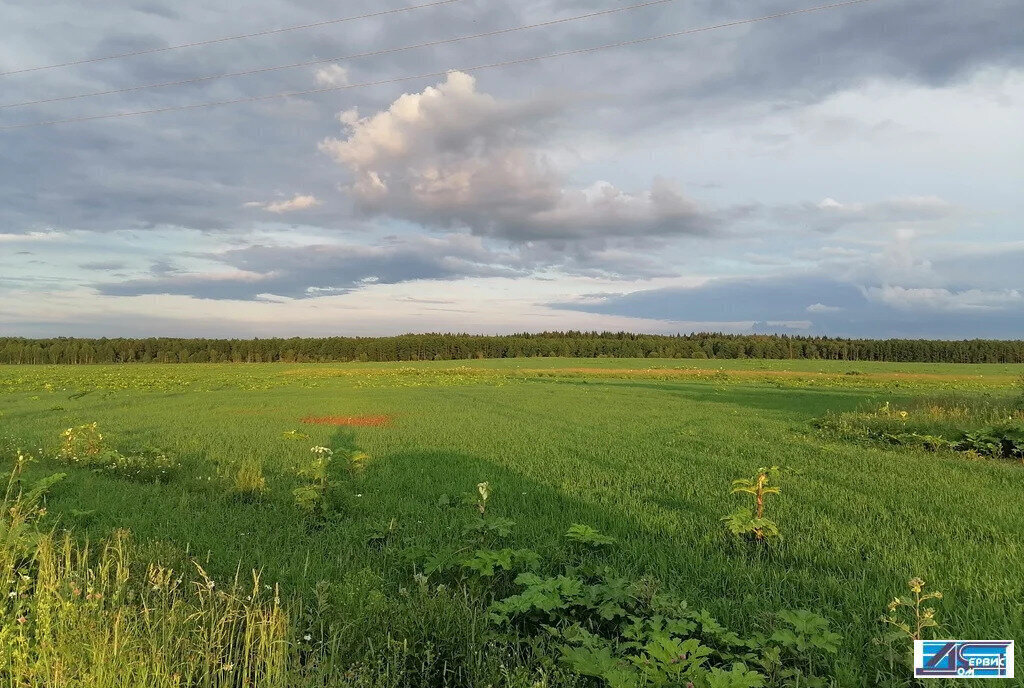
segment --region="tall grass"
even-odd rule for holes
[[[47,688],[77,687],[278,686],[288,685],[289,661],[293,660],[291,624],[275,589],[263,584],[255,571],[250,579],[237,576],[222,588],[197,564],[193,572],[181,572],[133,559],[130,535],[121,529],[100,546],[76,542],[70,533],[59,535],[39,530],[36,522],[45,512],[42,489],[22,490],[18,467],[11,476],[0,514],[0,585],[7,594],[0,620],[0,675],[8,685]]]
[[[250,604],[253,568],[262,572],[257,609],[274,608],[273,582],[281,583],[285,678],[259,685],[475,686],[570,682],[555,658],[539,659],[488,629],[481,601],[439,581],[417,584],[408,550],[449,548],[461,538],[461,496],[486,481],[495,488],[486,510],[517,521],[507,546],[534,549],[549,563],[563,556],[563,534],[572,523],[588,523],[618,540],[599,560],[629,580],[651,579],[741,633],[749,633],[780,609],[809,609],[830,619],[844,637],[828,673],[839,686],[907,686],[905,669],[892,669],[873,640],[880,632],[879,618],[910,577],[919,575],[943,591],[942,618],[950,637],[1024,637],[1024,617],[1015,613],[1024,594],[1020,572],[1024,512],[1015,506],[1024,487],[1024,470],[1015,462],[973,461],[953,452],[893,451],[877,442],[833,442],[809,425],[827,411],[878,410],[885,402],[946,427],[953,419],[926,414],[927,396],[954,391],[965,399],[1008,397],[1021,366],[931,366],[926,379],[902,378],[870,385],[824,362],[770,363],[783,371],[832,370],[833,377],[805,375],[800,385],[753,379],[682,379],[634,374],[621,369],[675,365],[679,362],[610,361],[616,379],[580,371],[481,383],[476,376],[391,374],[387,365],[351,366],[0,368],[0,436],[57,457],[62,429],[95,422],[114,448],[158,447],[182,463],[174,478],[158,485],[113,471],[62,461],[41,461],[29,471],[64,470],[69,476],[50,495],[42,529],[72,527],[81,565],[96,570],[120,526],[132,529],[123,546],[129,573],[122,626],[141,624],[150,563],[172,569],[179,606],[210,627],[217,622],[201,615],[204,578],[192,559],[241,604]],[[718,521],[731,505],[729,481],[776,463],[795,468],[772,512],[786,538],[767,552],[736,546]],[[345,481],[345,508],[315,523],[294,499],[314,443],[344,453],[358,447],[375,458],[360,477],[347,476],[340,458],[332,480]],[[190,654],[192,685],[241,676],[237,649],[231,674],[223,670],[229,647],[195,658],[192,626],[151,640],[167,658]],[[304,416],[391,415],[391,425],[348,429],[302,424]],[[472,363],[482,369],[604,367],[606,363],[532,360]],[[258,499],[240,499],[232,486],[260,485],[256,470],[242,465],[250,457],[262,469],[267,489]],[[5,615],[3,625],[15,637],[36,620],[30,613],[23,625]],[[880,376],[913,366],[857,365]],[[751,362],[715,362],[713,368],[761,370]],[[37,557],[35,541],[26,540],[15,562]],[[62,532],[50,537],[53,553],[66,547]],[[392,524],[385,538],[371,538],[381,524]],[[139,678],[133,685],[161,685],[158,678]],[[353,374],[304,374],[343,368]],[[896,431],[903,419],[885,419]],[[139,628],[118,637],[138,638]],[[309,437],[288,439],[293,429]]]
[[[280,588],[264,582],[259,572],[237,573],[222,585],[193,558],[188,569],[180,572],[141,557],[129,531],[120,529],[99,543],[79,542],[69,530],[60,534],[42,529],[47,489],[64,477],[61,473],[45,478],[26,489],[22,484],[23,462],[18,462],[11,474],[0,512],[0,590],[8,591],[0,612],[0,684],[28,688],[272,688],[345,685],[384,688],[403,686],[476,686],[501,678],[506,686],[547,686],[545,673],[535,674],[486,637],[482,607],[462,590],[422,584],[399,592],[405,605],[389,604],[374,595],[355,593],[362,585],[352,580],[347,601],[326,580],[317,585],[316,599],[307,603],[295,596],[283,603]],[[402,638],[392,637],[388,624],[397,614],[418,620],[420,627]]]

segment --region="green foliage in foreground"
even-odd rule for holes
[[[180,619],[163,626],[190,657],[190,676],[215,676],[221,649],[201,653],[186,619],[201,619],[201,572],[241,603],[253,592],[248,571],[259,570],[261,590],[253,614],[273,611],[275,586],[283,619],[284,685],[425,686],[600,686],[616,681],[680,681],[668,651],[690,642],[687,660],[706,657],[686,681],[761,681],[773,686],[817,676],[830,686],[910,686],[907,637],[880,620],[906,580],[919,575],[944,594],[937,608],[941,637],[1024,637],[1022,554],[1024,470],[1019,463],[821,432],[814,419],[874,413],[887,403],[910,416],[883,419],[889,431],[935,435],[993,427],[1021,392],[988,377],[989,368],[929,368],[927,385],[860,386],[862,376],[807,386],[713,376],[697,379],[658,378],[656,370],[601,378],[583,363],[579,372],[480,383],[436,374],[428,363],[408,367],[424,374],[394,375],[384,366],[337,375],[332,367],[0,368],[0,449],[13,458],[18,447],[45,458],[25,470],[24,488],[57,471],[68,475],[51,487],[37,524],[41,533],[56,528],[55,560],[83,563],[82,546],[91,541],[88,569],[98,571],[103,550],[122,538],[130,581],[120,594],[129,600],[152,564],[175,572]],[[782,497],[768,499],[767,513],[786,536],[768,548],[729,535],[719,520],[742,496],[728,496],[731,481],[781,462],[800,470],[784,477]],[[153,446],[179,465],[172,479],[159,484],[59,459],[63,430],[96,422],[104,444],[126,455]],[[104,602],[102,615],[81,615],[96,658],[110,655],[103,624],[145,619],[138,605],[121,612]],[[293,491],[318,480],[311,445],[331,449],[326,509],[304,509]],[[348,428],[302,424],[307,416],[365,417],[389,416],[381,426]],[[10,607],[2,623],[13,639],[40,615]],[[62,667],[83,665],[81,640],[53,649]],[[949,374],[958,378],[956,398],[930,399]],[[154,648],[153,639],[134,626],[124,648]],[[899,606],[896,619],[915,629],[911,607]],[[118,685],[110,671],[82,685]],[[961,422],[959,407],[992,408]],[[129,685],[160,685],[153,670]],[[242,607],[227,616],[242,631]],[[37,550],[26,540],[17,562]],[[551,610],[518,602],[526,594]],[[567,604],[551,607],[549,587]],[[137,653],[120,666],[144,666]],[[1014,380],[1021,370],[992,371]],[[74,534],[65,551],[64,527]]]
[[[27,460],[19,453],[0,507],[0,584],[9,591],[0,620],[0,676],[15,686],[265,686],[318,685],[362,676],[369,685],[387,684],[387,673],[372,668],[359,675],[336,641],[346,626],[326,617],[328,583],[317,584],[317,607],[300,615],[282,605],[280,589],[263,584],[257,571],[247,583],[238,572],[225,590],[193,559],[193,576],[135,558],[127,531],[118,531],[95,552],[67,533],[59,540],[39,528],[47,492],[67,476],[54,473],[23,490],[20,479]],[[576,563],[554,578],[521,572],[514,580],[524,590],[490,604],[491,624],[518,627],[516,634],[490,634],[493,646],[531,644],[535,660],[559,654],[570,675],[594,676],[613,688],[678,685],[684,682],[697,688],[755,688],[770,685],[825,685],[812,674],[816,651],[837,652],[837,638],[824,619],[808,611],[779,612],[783,627],[771,635],[744,639],[722,627],[706,610],[691,611],[686,603],[655,591],[650,582],[633,583]],[[499,570],[540,569],[540,556],[531,550],[479,549],[460,559],[462,598],[494,599]],[[573,542],[595,548],[611,544],[614,540],[583,524],[574,524],[566,534]],[[485,523],[489,484],[479,484],[478,523]],[[507,533],[507,529],[473,527],[464,533]],[[427,576],[416,574],[421,594],[430,595]]]

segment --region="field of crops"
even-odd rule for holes
[[[43,496],[32,526],[47,533],[70,582],[106,565],[103,543],[123,543],[133,576],[153,583],[145,564],[157,563],[184,576],[181,604],[215,605],[187,598],[196,582],[221,590],[240,577],[234,629],[280,625],[281,657],[256,668],[252,646],[238,659],[231,638],[200,665],[154,668],[140,639],[134,678],[120,683],[116,672],[75,683],[97,660],[39,646],[64,642],[40,612],[16,580],[37,575],[16,556],[0,644],[7,672],[34,664],[38,685],[276,685],[357,685],[557,685],[836,686],[913,685],[898,627],[880,622],[895,596],[913,597],[907,581],[918,576],[944,596],[928,602],[941,626],[924,637],[1024,639],[1024,467],[1011,438],[1024,423],[1024,366],[754,361],[515,359],[473,362],[0,367],[0,449],[9,465],[30,456],[19,485],[59,471],[67,475]],[[722,522],[750,496],[730,493],[733,481],[778,465],[765,507],[781,538],[732,535]],[[117,601],[97,601],[88,626],[98,638],[118,605],[145,605],[127,592]],[[806,610],[828,621],[828,630],[787,617],[784,610]],[[995,427],[1007,443],[964,445],[960,435],[985,436]],[[691,667],[702,652],[678,642],[691,634],[711,652]],[[54,599],[74,603],[54,572]],[[663,630],[657,619],[673,618],[686,628]],[[623,632],[619,620],[647,630]]]

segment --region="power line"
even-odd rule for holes
[[[307,29],[352,21],[400,13],[450,4],[462,0],[435,0],[428,3],[397,8],[348,17],[325,20],[304,24],[265,30],[246,34],[235,35],[169,46],[145,49],[93,58],[88,58],[59,63],[0,72],[0,76],[6,76],[87,64],[124,58],[158,53],[257,37]]]
[[[651,0],[638,4],[619,7],[536,23],[462,36],[336,57],[311,60],[293,63],[197,77],[179,80],[64,96],[0,105],[0,109],[30,106],[93,97],[125,93],[158,88],[184,85],[219,79],[237,77],[295,68],[376,56],[494,36],[526,30],[545,27],[643,8],[675,1],[676,0]]]
[[[0,130],[10,130],[143,115],[264,101],[279,98],[300,96],[397,83],[406,81],[443,76],[452,71],[472,72],[533,62],[547,59],[591,53],[608,49],[643,44],[665,39],[772,20],[791,16],[818,12],[875,1],[871,0],[847,0],[840,2],[700,27],[647,37],[541,55],[465,67],[457,67],[444,70],[343,85],[285,92],[217,101],[108,114],[87,116],[30,123],[0,126]]]

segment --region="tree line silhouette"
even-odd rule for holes
[[[959,341],[886,339],[881,340],[779,335],[735,335],[716,333],[700,333],[673,335],[567,331],[488,336],[464,334],[413,334],[385,337],[278,338],[260,339],[146,338],[67,338],[33,339],[13,337],[0,338],[0,364],[57,364],[231,362],[321,362],[448,360],[480,358],[548,357],[613,358],[822,359],[829,360],[963,363],[1024,363],[1024,341],[968,340]]]

